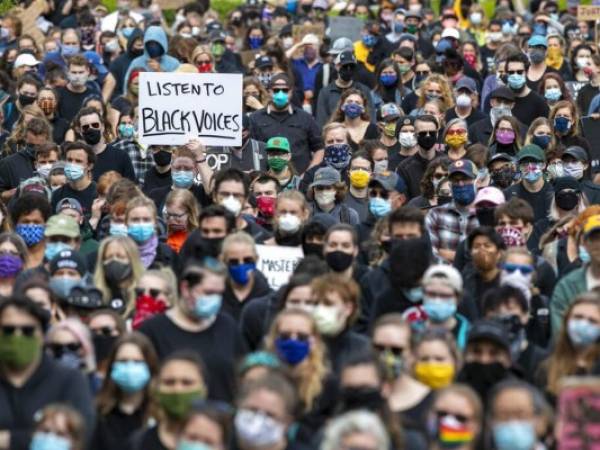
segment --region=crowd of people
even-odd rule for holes
[[[577,4],[547,0],[482,2],[399,0],[268,0],[235,4],[197,0],[166,11],[157,0],[119,0],[110,8],[96,0],[49,0],[31,30],[26,8],[38,8],[41,0],[24,2],[0,16],[0,450],[488,450],[537,450],[558,448],[568,431],[559,405],[567,378],[600,374],[600,54],[593,22],[577,21]],[[242,145],[216,148],[193,136],[183,145],[142,145],[138,138],[139,81],[141,72],[243,73]],[[279,286],[261,270],[261,252],[270,246],[302,253]],[[355,36],[338,36],[342,16],[358,26]],[[584,396],[578,403],[581,414],[595,417]]]

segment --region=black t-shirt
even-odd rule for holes
[[[93,180],[88,187],[80,191],[74,189],[67,183],[52,193],[52,211],[56,212],[56,207],[59,201],[65,198],[74,198],[79,201],[83,209],[84,215],[89,218],[91,216],[93,200],[97,197],[97,188],[96,184]]]
[[[133,433],[141,429],[144,425],[144,409],[138,409],[132,414],[126,414],[116,407],[108,415],[99,415],[97,419],[96,428],[93,441],[91,445],[91,450],[101,450],[128,449],[129,440]]]
[[[240,300],[236,297],[230,282],[228,279],[223,296],[222,310],[230,315],[238,322],[239,322],[242,312],[248,305],[256,299],[268,295],[271,290],[265,277],[259,270],[254,270],[254,283],[252,288],[246,298]]]
[[[163,188],[172,185],[171,173],[170,169],[163,173],[158,172],[154,166],[147,171],[145,176],[144,183],[143,191],[147,196],[153,189]]]
[[[515,105],[512,110],[512,115],[516,117],[522,123],[529,127],[533,120],[539,117],[548,117],[549,109],[548,105],[544,98],[532,90],[530,93],[523,97],[515,97]]]
[[[66,133],[69,128],[69,124],[64,118],[60,117],[56,117],[51,121],[53,140],[55,144],[61,145],[64,141],[64,137]]]
[[[235,368],[239,357],[243,356],[246,350],[241,334],[235,321],[227,314],[219,313],[214,323],[206,330],[199,332],[191,332],[182,329],[163,313],[144,322],[139,330],[148,336],[161,360],[177,350],[188,349],[196,351],[201,357],[207,369],[208,398],[231,402],[235,391]]]
[[[538,92],[540,85],[540,83],[544,76],[549,73],[553,73],[558,74],[559,72],[555,69],[549,66],[547,66],[545,71],[543,75],[538,80],[534,81],[530,80],[531,79],[527,78],[527,86],[531,89],[536,92]]]
[[[591,84],[586,84],[578,91],[576,103],[580,111],[580,116],[587,116],[588,114],[589,107],[593,98],[600,93],[600,88],[596,86],[592,86]]]
[[[534,223],[539,220],[547,216],[549,212],[554,192],[551,184],[546,182],[541,190],[534,193],[530,192],[523,187],[522,183],[519,183],[510,187],[504,191],[507,201],[512,197],[515,196],[527,201],[530,204],[534,211]]]
[[[85,98],[92,94],[98,94],[97,90],[93,90],[87,85],[85,92],[79,93],[73,92],[65,87],[58,89],[59,98],[58,105],[59,116],[63,118],[70,124],[71,122],[81,108],[82,105]]]
[[[486,115],[482,113],[478,108],[472,108],[471,113],[465,119],[469,127],[478,121],[487,117]],[[445,116],[445,120],[447,124],[451,119],[459,118],[456,112],[456,108],[452,108],[447,110]]]
[[[141,434],[134,437],[133,441],[132,450],[168,450],[168,448],[164,446],[160,440],[158,433],[158,426],[155,426],[142,432]]]
[[[136,182],[137,182],[132,162],[127,152],[116,149],[112,144],[108,144],[104,151],[96,155],[96,162],[93,168],[93,178],[96,182],[102,174],[112,170],[116,171],[124,177]]]
[[[168,195],[172,189],[171,182],[167,185],[154,189],[147,194],[149,198],[153,200],[156,206],[159,213],[160,214],[164,206],[164,204]],[[205,207],[211,204],[210,197],[206,193],[203,186],[195,184],[189,189],[201,206]]]

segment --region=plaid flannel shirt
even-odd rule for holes
[[[154,161],[151,152],[142,148],[135,140],[129,139],[123,139],[116,141],[113,145],[118,149],[127,152],[132,162],[136,178],[140,187],[143,187],[145,176],[147,171],[154,166]]]
[[[434,255],[439,258],[438,250],[445,249],[456,251],[459,242],[466,238],[470,232],[479,226],[479,223],[474,210],[460,210],[455,206],[454,201],[444,205],[432,208],[425,217],[425,225],[429,235]]]

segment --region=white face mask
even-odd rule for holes
[[[228,210],[235,216],[237,217],[241,211],[242,207],[242,206],[241,202],[234,197],[232,196],[228,196],[219,203]]]
[[[409,148],[410,148],[414,147],[417,143],[415,134],[412,132],[400,132],[399,135],[399,141],[402,147]]]
[[[45,164],[38,166],[37,171],[38,175],[43,178],[47,179],[49,175],[50,171],[52,167],[52,164]]]
[[[278,226],[280,230],[289,233],[294,233],[298,231],[301,225],[301,219],[297,216],[292,214],[286,213],[279,217],[278,222]]]
[[[565,176],[569,176],[574,178],[578,180],[583,177],[584,169],[584,165],[580,162],[571,162],[569,163],[565,163],[563,167],[564,167],[564,172]]]
[[[531,273],[526,275],[517,270],[511,273],[505,270],[502,270],[500,276],[500,286],[508,285],[518,289],[522,291],[526,298],[529,303],[532,295],[531,293],[532,275]]]
[[[491,120],[493,127],[496,124],[500,117],[507,116],[512,116],[512,112],[511,109],[505,106],[497,106],[491,108],[490,115]]]
[[[387,171],[388,167],[388,161],[386,158],[385,160],[375,161],[374,164],[374,172],[377,173],[381,173]]]
[[[335,190],[329,190],[325,191],[315,192],[315,199],[316,201],[319,206],[325,206],[333,204],[335,202],[336,192]]]
[[[274,419],[264,413],[246,409],[240,409],[235,416],[234,423],[235,430],[239,441],[249,447],[254,448],[271,447],[282,441],[284,436],[284,426]]]
[[[314,310],[313,315],[317,328],[322,335],[328,336],[337,335],[343,328],[345,324],[340,316],[338,308],[335,306],[317,305]]]
[[[287,37],[282,40],[282,44],[284,48],[286,50],[290,48],[294,45],[294,41],[293,37],[289,36],[291,37]]]
[[[471,101],[472,101],[470,96],[466,94],[461,94],[457,96],[456,101],[456,106],[461,107],[465,108],[471,106]]]

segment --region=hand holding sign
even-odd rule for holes
[[[205,147],[200,140],[196,138],[191,138],[189,142],[185,144],[186,147],[193,152],[196,156],[196,161],[201,160],[205,158]]]

